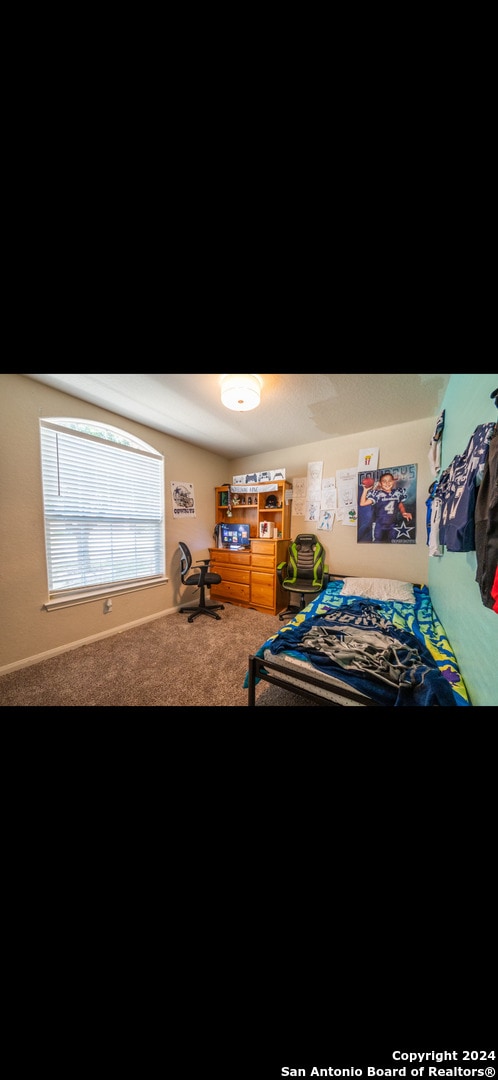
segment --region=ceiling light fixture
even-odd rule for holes
[[[221,401],[228,408],[235,411],[249,411],[259,406],[262,381],[256,374],[227,374],[222,376],[221,383]]]

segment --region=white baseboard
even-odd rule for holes
[[[117,628],[101,632],[96,634],[47,651],[43,653],[34,655],[0,668],[0,675],[6,674],[12,671],[31,666],[50,658],[78,648],[82,646],[104,638],[118,634],[141,625],[178,612],[180,605],[178,607],[165,610],[155,614],[121,625]]]

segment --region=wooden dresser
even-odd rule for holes
[[[209,552],[211,561],[210,570],[219,573],[223,580],[221,584],[211,587],[210,594],[213,600],[229,602],[275,615],[286,608],[288,599],[278,580],[277,571],[278,564],[287,560],[289,539],[252,539],[250,551],[234,551],[212,547]]]
[[[219,574],[223,579],[221,584],[211,586],[210,595],[213,600],[220,601],[226,600],[246,607],[250,606],[251,578],[251,551],[233,551],[214,548],[209,550],[211,560],[209,570]]]

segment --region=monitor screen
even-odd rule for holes
[[[227,524],[221,523],[221,543],[223,547],[227,547],[233,549],[237,549],[245,547],[250,547],[250,529],[249,524],[235,523]]]

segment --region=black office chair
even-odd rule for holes
[[[305,594],[316,595],[324,589],[329,582],[329,576],[328,567],[325,563],[325,550],[315,534],[298,534],[295,539],[289,545],[287,561],[278,565],[277,570],[278,578],[283,588],[290,593],[299,597],[299,606],[289,604],[287,608],[278,615],[281,620],[289,615],[293,616],[306,606]]]
[[[197,607],[180,607],[179,613],[190,612],[187,622],[191,623],[198,615],[205,614],[217,619],[221,619],[216,610],[224,610],[224,604],[206,604],[205,589],[222,582],[222,577],[217,573],[209,571],[210,559],[196,560],[198,566],[188,577],[192,564],[192,555],[186,543],[179,541],[181,555],[180,570],[182,584],[200,588],[200,599]]]

